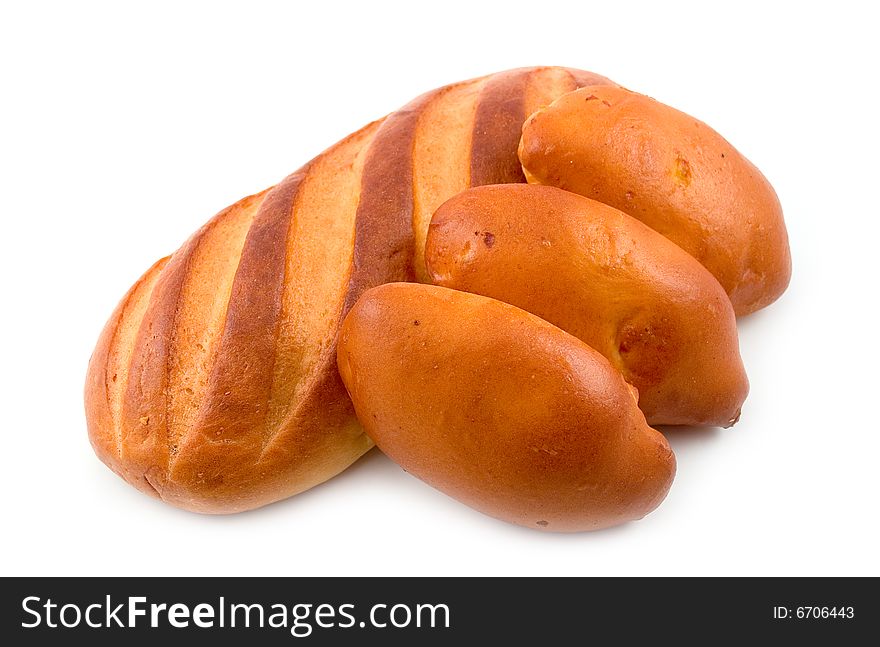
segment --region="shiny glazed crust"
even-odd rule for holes
[[[603,354],[639,392],[639,404],[650,424],[730,426],[736,420],[749,388],[739,352],[734,311],[722,287],[698,261],[663,236],[615,208],[554,187],[521,184],[477,187],[455,196],[439,207],[430,224],[426,249],[427,268],[432,281],[437,285],[493,297],[531,312],[569,332]]]
[[[531,528],[553,531],[593,530],[644,517],[663,500],[675,474],[675,459],[664,437],[648,426],[636,402],[635,393],[602,355],[553,325],[518,308],[490,298],[434,286],[394,282],[367,291],[344,320],[338,347],[338,367],[365,429],[381,450],[412,474],[449,495],[489,515]]]
[[[556,186],[616,207],[660,232],[696,258],[715,276],[729,295],[737,315],[749,314],[775,301],[788,286],[791,270],[789,246],[781,208],[774,190],[757,168],[716,132],[698,120],[650,98],[615,86],[587,87],[564,96],[526,119],[519,154],[529,182]]]

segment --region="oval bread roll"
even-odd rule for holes
[[[791,263],[787,235],[778,198],[761,172],[715,131],[696,119],[645,96],[614,86],[595,86],[569,93],[530,117],[524,124],[519,154],[528,182],[559,187],[616,207],[652,227],[695,257],[715,276],[727,292],[738,315],[744,315],[770,304],[782,294],[790,281]]]
[[[425,255],[431,280],[438,285],[489,296],[522,308],[564,329],[603,354],[639,392],[639,405],[651,425],[733,425],[749,389],[739,352],[735,316],[725,291],[709,272],[681,248],[637,220],[609,206],[560,189],[534,185],[496,185],[470,189],[446,201],[434,215],[429,230]]]
[[[86,380],[85,405],[90,440],[99,458],[136,488],[179,507],[205,513],[229,513],[253,508],[299,493],[339,473],[370,448],[336,370],[335,345],[341,319],[363,291],[372,286],[424,276],[422,252],[430,216],[443,201],[469,186],[498,182],[525,182],[516,151],[525,116],[577,87],[611,82],[592,73],[555,67],[518,69],[457,83],[423,94],[402,109],[342,140],[271,189],[244,199],[215,216],[168,259],[157,262],[130,290],[107,323],[91,359]]]
[[[491,516],[531,528],[553,531],[593,530],[644,517],[664,499],[675,473],[675,459],[664,437],[647,425],[631,388],[605,358],[579,340],[535,316],[494,299],[433,286],[395,283],[367,290],[343,322],[337,351],[339,370],[363,426],[380,449],[410,473],[455,498]]]

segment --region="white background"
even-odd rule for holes
[[[876,22],[867,12],[872,3],[660,3],[444,2],[426,3],[237,3],[21,3],[0,9],[0,235],[2,488],[0,574],[468,575],[479,574],[745,575],[878,574],[878,349],[877,289],[879,160]],[[670,438],[678,457],[678,475],[666,503],[644,520],[597,534],[555,535],[509,526],[468,509],[409,476],[375,450],[343,475],[305,494],[254,512],[228,517],[205,517],[177,510],[135,492],[95,459],[86,437],[81,389],[93,342],[118,299],[150,263],[173,250],[206,219],[229,203],[274,183],[341,137],[437,85],[513,67],[542,63],[591,69],[707,121],[758,165],[775,186],[785,209],[794,259],[793,283],[779,303],[740,322],[741,347],[752,387],[740,424],[730,430],[678,430]]]

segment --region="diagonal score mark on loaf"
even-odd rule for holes
[[[378,127],[378,121],[344,139],[273,189],[253,222],[236,275],[222,340],[197,421],[180,444],[179,454],[170,466],[169,480],[196,481],[206,497],[228,497],[244,490],[243,497],[259,497],[262,491],[283,488],[288,496],[323,481],[328,463],[337,463],[340,471],[370,446],[368,441],[352,443],[353,456],[338,450],[322,462],[309,460],[338,434],[362,435],[360,428],[353,428],[351,406],[335,370],[335,340],[348,282],[362,155]],[[306,402],[313,406],[301,421],[296,415]],[[253,469],[270,457],[273,467]]]
[[[412,227],[413,186],[412,159],[414,137],[420,113],[426,103],[430,102],[433,92],[412,102],[402,109],[388,116],[380,128],[367,153],[360,185],[360,198],[357,208],[353,254],[348,289],[343,309],[344,316],[365,290],[388,282],[414,280],[412,264],[413,250]]]
[[[246,198],[218,214],[192,236],[170,259],[159,276],[147,307],[137,325],[137,332],[132,344],[130,374],[121,408],[120,427],[125,461],[141,485],[159,495],[163,491],[167,467],[176,448],[177,438],[194,418],[197,407],[206,388],[206,377],[216,353],[216,341],[225,317],[230,287],[246,232],[264,194]]]
[[[275,379],[278,395],[272,402],[296,402],[296,407],[286,412],[287,418],[265,441],[259,460],[291,444],[293,433],[299,445],[308,437],[310,447],[318,444],[326,431],[312,423],[312,412],[319,409],[333,418],[342,418],[342,413],[353,411],[335,367],[335,349],[338,330],[344,316],[366,289],[389,282],[414,280],[412,223],[413,199],[412,149],[419,116],[436,92],[422,96],[376,125],[375,135],[355,152],[340,151],[342,158],[338,163],[328,159],[326,171],[314,174],[321,179],[314,198],[319,204],[301,207],[303,214],[322,211],[321,201],[332,201],[323,205],[323,210],[354,214],[352,231],[345,241],[349,253],[347,266],[334,275],[346,277],[342,298],[315,304],[316,311],[333,315],[323,317],[328,333],[323,344],[317,349],[320,359],[314,365],[321,368],[306,384],[312,388],[294,387],[283,379]],[[291,313],[301,313],[306,309],[301,302],[291,299]],[[349,176],[339,174],[341,162],[356,172]],[[285,411],[280,405],[273,415],[273,420],[281,420]],[[314,271],[333,276],[318,264]],[[359,427],[347,429],[347,433],[363,433]]]
[[[129,479],[130,473],[122,457],[121,411],[131,363],[133,341],[144,313],[147,307],[157,279],[169,259],[166,257],[158,261],[142,275],[122,299],[102,331],[94,352],[90,359],[85,392],[86,410],[93,413],[87,420],[92,444],[98,456],[116,472]],[[139,473],[132,481],[136,483],[143,478]]]
[[[470,172],[470,186],[505,183],[525,183],[525,178],[516,154],[521,134],[521,127],[526,117],[524,100],[529,77],[533,70],[519,69],[494,75],[487,80],[480,94],[474,119],[471,149]]]
[[[270,189],[249,198],[218,214],[199,237],[196,245],[183,247],[187,272],[179,293],[173,336],[172,361],[168,362],[167,435],[171,458],[176,454],[180,440],[196,422],[200,407],[208,388],[208,379],[219,349],[220,334],[225,327],[233,284],[247,236],[252,229],[255,216],[264,207]]]
[[[281,181],[267,194],[249,228],[235,273],[218,350],[213,364],[197,421],[182,440],[168,467],[169,479],[174,480],[175,467],[196,440],[198,447],[220,445],[233,464],[243,467],[251,462],[252,436],[264,428],[271,391],[271,381],[265,377],[273,374],[281,314],[287,252],[287,241],[293,215],[293,207],[301,184],[308,171],[307,167]],[[196,468],[196,479],[211,487],[232,475],[212,471],[209,451],[195,462],[204,462],[204,469]]]
[[[113,418],[113,426],[116,431],[117,456],[122,457],[122,430],[121,421],[125,390],[128,383],[132,358],[132,341],[138,330],[136,323],[141,320],[150,302],[159,275],[170,259],[166,257],[155,264],[137,283],[124,303],[112,337],[111,346],[111,355],[107,364],[106,381],[109,402]]]
[[[273,439],[287,430],[312,434],[315,430],[311,428],[306,432],[299,423],[299,416],[318,398],[327,409],[334,406],[334,399],[348,401],[343,386],[329,383],[336,374],[335,355],[337,331],[343,317],[352,269],[360,194],[365,162],[381,126],[378,122],[368,126],[355,136],[317,158],[312,164],[299,190],[289,237],[285,284],[280,332],[265,434],[260,460],[264,458]],[[312,438],[304,445],[313,447],[319,438]],[[353,413],[347,409],[345,415],[352,417]]]

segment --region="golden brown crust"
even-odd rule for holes
[[[687,115],[644,96],[613,86],[590,86],[564,96],[525,121],[519,155],[530,182],[556,186],[607,203],[639,219],[677,243],[709,269],[727,291],[738,315],[748,314],[776,300],[789,284],[791,265],[787,236],[779,202],[770,184],[750,162],[711,128]]]
[[[606,78],[594,73],[582,70],[571,68],[564,68],[573,81],[571,91],[588,86],[605,85],[618,85],[613,83]]]
[[[281,313],[288,237],[299,187],[308,171],[307,166],[269,191],[252,222],[236,269],[223,330],[199,416],[192,428],[180,439],[172,439],[167,476],[169,482],[159,487],[166,499],[172,498],[188,505],[196,489],[213,498],[228,498],[235,493],[223,494],[232,466],[252,466],[257,448],[275,431],[267,428],[266,421],[270,403],[272,381],[266,377],[273,374]],[[222,446],[222,462],[201,458],[194,476],[190,467],[194,455],[206,455],[205,446]]]
[[[528,527],[552,531],[592,530],[643,517],[662,501],[674,477],[675,459],[664,438],[647,425],[628,386],[603,356],[567,333],[520,309],[489,298],[433,286],[410,284],[387,284],[366,292],[344,320],[338,347],[339,370],[365,428],[380,448],[407,471],[484,513]]]
[[[334,342],[349,284],[357,200],[338,193],[332,198],[338,211],[319,209],[320,199],[303,195],[306,185],[317,185],[321,195],[328,196],[321,183],[331,179],[338,191],[358,195],[363,153],[379,124],[373,124],[344,140],[270,191],[244,200],[217,215],[149,278],[152,289],[137,318],[126,323],[131,332],[117,344],[128,344],[131,362],[115,417],[106,415],[111,403],[91,386],[107,363],[107,350],[120,336],[104,333],[90,365],[86,400],[90,434],[97,448],[106,445],[100,440],[112,430],[120,439],[118,457],[99,450],[100,457],[137,488],[184,508],[202,512],[233,512],[263,505],[315,485],[343,469],[372,445],[359,428],[335,368]],[[310,321],[312,330],[285,332],[284,344],[278,339],[291,305],[285,302],[300,297],[319,301],[326,313]],[[313,252],[326,267],[343,267],[322,285],[314,276],[297,274],[295,254]],[[299,396],[289,411],[272,400],[288,388]],[[297,213],[300,196],[311,200],[309,214]],[[314,249],[316,235],[331,234],[320,253]],[[279,388],[274,369],[279,362],[288,368]],[[127,310],[124,304],[107,328],[114,329]],[[278,449],[277,440],[294,435],[291,446]],[[303,290],[320,293],[303,296]]]
[[[124,478],[129,479],[127,466],[122,457],[122,442],[119,424],[119,412],[121,397],[128,379],[132,338],[137,329],[131,325],[130,319],[139,319],[142,315],[159,274],[168,261],[167,257],[156,262],[130,289],[120,302],[103,329],[89,363],[85,389],[85,405],[90,441],[98,457],[115,472]],[[139,487],[149,494],[156,494],[150,487]],[[133,479],[132,484],[140,486],[139,480]]]
[[[413,142],[420,112],[430,98],[431,94],[421,97],[402,109],[388,116],[379,128],[367,154],[361,185],[361,194],[357,212],[352,277],[344,310],[348,311],[360,294],[368,288],[390,281],[414,280],[412,223],[413,201],[413,181],[412,166]]]
[[[650,424],[731,425],[737,418],[749,387],[739,354],[735,317],[725,291],[709,272],[681,248],[635,219],[607,205],[555,188],[536,185],[496,185],[471,189],[446,201],[435,214],[430,225],[425,253],[429,274],[436,285],[484,295],[518,306],[566,330],[599,351],[639,390],[639,405]]]
[[[470,186],[478,186],[488,184],[526,182],[516,153],[522,124],[526,117],[525,108],[525,97],[530,71],[521,69],[497,74],[488,79],[482,90],[476,110],[473,129],[470,166]]]
[[[501,75],[516,82],[493,82],[494,76],[462,82],[427,93],[400,110],[339,142],[274,188],[244,200],[217,215],[165,263],[152,270],[133,291],[138,305],[116,313],[124,335],[103,334],[89,370],[86,406],[90,435],[100,457],[136,487],[182,508],[217,514],[250,509],[302,491],[338,473],[372,446],[360,427],[335,367],[335,341],[342,318],[364,290],[382,283],[424,277],[421,245],[433,210],[447,198],[472,184],[471,168],[480,168],[484,180],[509,174],[525,110],[548,103],[577,82],[564,68],[528,68]],[[493,109],[519,105],[520,124],[506,118],[501,129],[494,125],[493,140],[479,144],[480,160],[474,162],[471,143],[479,111],[481,123],[491,123]],[[98,377],[115,359],[125,364],[124,375],[109,395],[101,394]],[[110,439],[119,439],[115,455]]]

